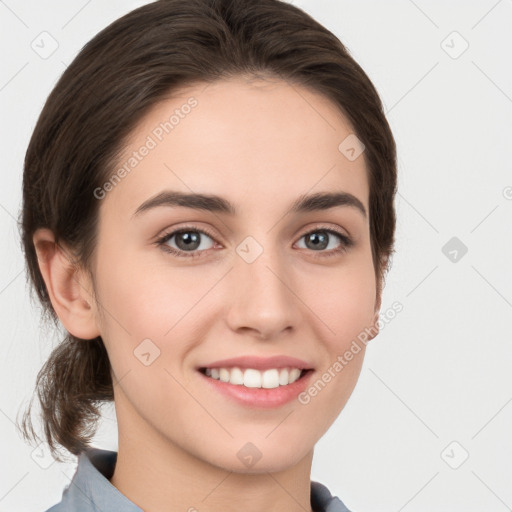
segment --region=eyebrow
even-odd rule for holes
[[[192,193],[186,193],[169,190],[165,190],[143,202],[134,213],[132,217],[138,216],[142,213],[151,209],[164,206],[171,207],[184,207],[218,213],[223,213],[232,216],[237,214],[236,207],[226,199],[216,195]],[[300,213],[325,210],[337,207],[347,207],[354,208],[358,211],[366,218],[367,214],[365,207],[359,199],[350,193],[344,192],[324,192],[307,195],[303,195],[291,204],[289,211],[293,213]]]

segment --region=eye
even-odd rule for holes
[[[204,247],[202,238],[206,237],[213,241],[212,235],[208,234],[205,230],[189,227],[184,227],[167,234],[165,234],[160,238],[156,242],[158,246],[161,246],[164,251],[180,256],[189,257],[196,257],[201,256],[201,253],[212,247]],[[176,247],[169,246],[168,242],[175,238]],[[190,252],[192,254],[185,254]],[[200,248],[199,252],[196,251]]]
[[[307,249],[311,249],[315,252],[319,252],[320,254],[314,256],[325,257],[333,256],[346,251],[353,246],[353,240],[346,235],[334,229],[321,228],[317,228],[301,236],[301,240],[305,238],[305,244]],[[333,248],[331,242],[337,238],[341,243]],[[325,249],[331,249],[326,251]]]
[[[156,243],[162,250],[180,257],[190,258],[199,257],[214,245],[206,243],[206,248],[203,242],[205,237],[213,242],[213,235],[209,233],[205,230],[194,227],[184,227],[166,234],[159,238]],[[319,227],[302,235],[300,240],[305,239],[306,249],[311,249],[317,257],[326,257],[333,256],[346,251],[355,244],[352,239],[340,232],[331,228]],[[331,242],[338,239],[338,246],[333,248]],[[169,244],[172,240],[176,247]]]

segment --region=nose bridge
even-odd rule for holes
[[[249,329],[266,338],[275,336],[284,330],[297,327],[300,312],[298,308],[298,304],[291,285],[292,273],[277,245],[272,245],[272,236],[265,236],[263,244],[250,235],[237,246],[234,267],[231,273],[231,285],[233,291],[228,319],[230,326],[233,330]]]

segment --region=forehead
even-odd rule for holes
[[[354,137],[353,127],[333,102],[321,94],[298,85],[278,80],[249,80],[240,77],[206,84],[201,83],[173,92],[171,96],[152,107],[133,131],[115,169],[124,169],[123,177],[107,195],[107,203],[116,203],[117,209],[132,214],[142,201],[164,189],[223,195],[248,206],[270,206],[292,201],[302,194],[328,190],[343,190],[357,196],[368,210],[368,184],[364,153],[351,161],[340,148],[348,137]]]

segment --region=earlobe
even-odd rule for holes
[[[379,333],[380,328],[379,327],[379,311],[378,309],[376,313],[375,313],[371,328],[370,329],[370,333],[372,333],[368,336],[367,341],[368,342],[374,339]]]
[[[83,339],[93,339],[100,335],[95,318],[93,304],[93,298],[89,290],[91,289],[89,281],[72,260],[71,252],[56,242],[52,231],[42,227],[34,233],[33,240],[37,255],[40,270],[46,285],[52,305],[58,317],[68,332],[76,337]]]
[[[382,288],[381,286],[377,288],[377,292],[374,310],[374,316],[371,328],[370,330],[372,334],[369,336],[367,341],[374,339],[379,333],[380,329],[379,322],[380,311],[382,299]]]

